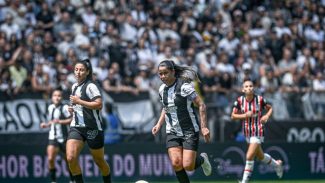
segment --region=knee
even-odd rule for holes
[[[76,162],[77,160],[77,155],[73,154],[68,154],[66,155],[66,159],[68,163],[68,164],[72,164]]]
[[[173,160],[172,161],[171,163],[173,167],[176,171],[177,170],[184,168],[183,167],[182,160],[178,158]]]
[[[55,160],[55,157],[52,155],[48,155],[48,160],[49,164],[53,164]]]
[[[264,159],[264,155],[257,155],[256,158],[258,161],[262,161]]]
[[[190,163],[184,163],[183,166],[185,170],[190,171],[194,170],[194,164]]]

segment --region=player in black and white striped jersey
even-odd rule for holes
[[[47,148],[48,167],[50,174],[51,182],[54,183],[56,182],[56,174],[55,163],[56,155],[60,152],[64,154],[63,157],[66,161],[66,143],[69,127],[72,117],[68,109],[68,105],[64,105],[62,102],[62,91],[59,89],[55,89],[52,93],[51,99],[52,103],[48,106],[47,115],[47,122],[42,122],[40,125],[41,128],[46,128],[50,127],[49,136],[48,135],[49,142]],[[69,170],[70,176],[70,182],[73,182],[73,178]]]
[[[83,179],[81,169],[77,159],[86,141],[89,147],[90,152],[94,160],[101,172],[103,177],[104,183],[110,183],[111,181],[110,167],[104,158],[104,136],[102,118],[101,120],[100,111],[102,108],[102,97],[99,89],[92,79],[93,75],[92,68],[89,59],[79,60],[74,67],[74,73],[78,83],[73,84],[72,89],[72,93],[70,97],[71,106],[68,108],[73,115],[73,118],[70,127],[67,144],[67,158],[71,172],[74,176],[76,183],[83,183]]]
[[[192,81],[198,79],[195,71],[188,67],[176,65],[172,60],[164,60],[159,64],[158,69],[159,76],[163,83],[159,90],[159,94],[162,105],[163,103],[163,108],[159,120],[152,130],[153,135],[157,134],[164,122],[166,122],[166,131],[167,135],[166,146],[173,167],[179,182],[184,183],[188,183],[189,179],[185,170],[191,171],[201,166],[205,175],[210,175],[212,170],[208,157],[206,153],[197,154],[199,142],[199,132],[201,131],[205,141],[209,143],[210,137],[210,133],[206,123],[206,108],[204,102],[196,92]],[[199,107],[200,123],[194,111],[194,104]]]

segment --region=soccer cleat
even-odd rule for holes
[[[279,178],[282,178],[283,174],[283,162],[280,160],[275,161],[277,162],[277,166],[275,168],[276,173]]]
[[[205,175],[207,176],[211,175],[212,171],[212,168],[208,158],[208,155],[205,153],[201,153],[200,156],[203,157],[204,161],[201,166]]]

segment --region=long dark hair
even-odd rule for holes
[[[175,72],[175,76],[176,78],[180,78],[187,82],[196,81],[200,82],[197,72],[192,68],[188,66],[181,66],[174,63],[174,61],[170,60],[163,60],[158,66],[158,68],[162,66],[163,66],[169,69],[170,70],[174,70]]]
[[[93,80],[93,71],[91,63],[89,59],[87,57],[86,59],[78,60],[76,64],[77,64],[79,63],[84,65],[85,67],[89,72],[89,73],[86,78],[86,80]]]

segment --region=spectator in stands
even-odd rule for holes
[[[4,93],[7,97],[11,97],[13,93],[14,88],[16,87],[16,83],[13,82],[10,78],[10,73],[8,69],[9,68],[4,68],[6,69],[2,69],[0,73],[0,91]]]
[[[57,46],[58,52],[62,53],[65,57],[66,59],[67,55],[68,50],[73,49],[75,49],[76,48],[73,42],[72,38],[73,36],[67,33],[68,34],[64,34],[63,39]]]
[[[27,72],[27,73],[31,73],[33,72],[34,64],[32,61],[32,52],[26,49],[25,48],[22,54],[22,63],[21,63],[24,68],[26,68]]]
[[[79,60],[74,68],[74,72],[77,82],[72,87],[72,92],[70,96],[70,101],[71,105],[69,109],[73,116],[67,142],[67,158],[70,169],[74,177],[75,183],[83,183],[83,178],[80,166],[78,162],[78,157],[86,142],[89,146],[90,152],[95,162],[99,168],[102,174],[104,183],[111,183],[111,173],[110,168],[104,157],[104,139],[103,124],[99,115],[102,108],[102,97],[99,89],[93,80],[93,73],[91,64],[89,58],[84,60]]]
[[[36,63],[34,70],[32,74],[32,78],[31,82],[33,91],[35,92],[39,92],[44,94],[44,97],[47,97],[50,93],[52,89],[52,88],[50,85],[50,81],[49,74],[43,70],[43,65],[42,63],[38,63],[37,65]]]
[[[121,141],[121,136],[118,131],[119,129],[120,122],[117,116],[113,110],[113,106],[111,103],[107,103],[105,104],[106,112],[104,118],[106,123],[105,134],[105,144],[110,144],[117,143]]]
[[[72,85],[67,78],[68,74],[68,70],[66,68],[62,67],[60,68],[62,69],[58,69],[59,72],[57,74],[57,86],[61,88],[62,88],[63,93],[64,92],[69,92],[71,88]]]
[[[74,34],[74,30],[73,23],[71,19],[70,14],[68,12],[64,11],[61,16],[59,22],[57,22],[54,26],[54,35],[60,40],[64,39],[65,36]]]
[[[20,27],[14,22],[13,21],[13,16],[9,13],[7,13],[5,20],[5,21],[0,27],[0,31],[2,31],[6,34],[6,38],[9,40],[11,36],[11,35],[15,34],[19,40],[20,39],[22,38]]]
[[[151,85],[150,70],[146,65],[143,65],[139,67],[139,71],[138,75],[134,78],[134,82],[136,87],[139,91],[149,91],[151,89]]]
[[[56,182],[56,169],[55,165],[57,153],[61,151],[66,161],[66,143],[68,131],[69,130],[68,126],[72,120],[72,116],[68,109],[68,105],[62,103],[63,98],[62,95],[62,91],[59,89],[55,89],[52,93],[51,99],[52,103],[48,106],[47,115],[47,121],[40,124],[40,128],[50,128],[48,139],[47,151],[48,165],[50,177],[52,183]],[[69,170],[70,179],[70,183],[73,183],[73,176]]]
[[[265,69],[265,75],[263,75],[260,79],[261,86],[265,96],[268,96],[268,98],[272,98],[270,97],[273,96],[274,92],[276,92],[280,85],[278,77],[275,75],[274,70],[270,67],[266,68]]]
[[[10,77],[13,82],[16,83],[16,87],[14,88],[13,93],[15,95],[19,94],[22,91],[24,91],[24,89],[23,85],[27,78],[27,69],[23,67],[22,63],[22,59],[21,57],[15,61],[14,65],[10,66],[9,67]]]
[[[26,13],[27,9],[23,4],[18,10],[18,16],[14,19],[14,23],[18,25],[18,27],[20,27],[22,31],[22,33],[26,31],[24,30],[26,30],[28,25],[28,21],[25,18]]]
[[[41,29],[45,31],[49,31],[51,32],[53,31],[54,23],[54,14],[47,3],[48,2],[42,2],[41,6],[41,10],[40,11],[36,16],[37,21],[37,25],[36,25],[38,29]]]
[[[23,50],[23,48],[21,46],[16,49],[15,50],[11,49],[11,44],[9,43],[8,42],[5,46],[4,52],[2,56],[2,58],[4,59],[0,60],[0,68],[6,68],[11,66],[15,64],[15,63],[19,58]]]
[[[89,3],[88,6],[87,4],[85,10],[81,15],[81,17],[84,24],[92,30],[94,28],[97,17],[97,16],[93,11],[93,9]]]
[[[45,59],[50,62],[54,62],[55,58],[56,55],[58,51],[57,52],[57,47],[58,46],[54,45],[54,40],[53,36],[51,32],[45,32],[44,37],[43,50],[43,54]]]
[[[243,83],[242,87],[242,91],[245,95],[240,96],[235,100],[231,116],[231,120],[241,120],[245,137],[248,144],[248,149],[246,155],[246,162],[242,179],[240,182],[243,183],[247,183],[249,180],[252,174],[254,166],[254,159],[256,158],[264,163],[272,166],[275,170],[278,177],[282,179],[283,171],[283,166],[281,160],[275,160],[269,155],[263,152],[261,145],[264,141],[264,125],[269,119],[272,113],[272,107],[262,96],[255,94],[252,80],[246,79]]]
[[[283,48],[283,54],[282,58],[277,64],[278,70],[279,68],[278,72],[281,77],[285,75],[286,73],[291,71],[292,69],[296,69],[297,65],[295,61],[292,58],[292,50],[291,50],[288,48]]]
[[[121,77],[119,73],[119,68],[117,63],[113,63],[111,67],[108,71],[107,76],[104,80],[103,83],[103,89],[107,92],[116,92],[116,93],[121,91]],[[114,67],[112,66],[115,65]]]
[[[317,72],[315,77],[312,82],[312,88],[314,92],[313,99],[314,101],[317,114],[320,119],[324,117],[325,105],[325,77],[321,72]]]
[[[128,82],[136,75],[141,63],[152,64],[152,68],[156,70],[165,49],[177,64],[187,64],[194,68],[199,68],[206,64],[202,55],[209,44],[212,52],[211,56],[217,58],[215,63],[220,73],[220,64],[224,65],[223,54],[227,55],[226,62],[235,68],[232,74],[233,83],[243,83],[234,76],[243,75],[242,64],[249,62],[251,69],[246,75],[254,74],[257,79],[265,75],[266,66],[275,64],[274,73],[281,80],[285,73],[289,72],[291,66],[298,65],[298,70],[309,75],[307,79],[312,80],[319,71],[324,75],[324,54],[320,54],[324,48],[324,3],[320,1],[257,1],[215,1],[177,1],[172,3],[168,1],[150,1],[145,4],[138,2],[98,0],[89,2],[79,1],[3,1],[0,10],[0,52],[3,63],[9,63],[15,51],[20,44],[25,44],[23,53],[29,59],[24,59],[24,67],[28,70],[29,76],[34,65],[52,60],[54,48],[63,54],[67,70],[71,71],[78,58],[88,57],[96,51],[97,60],[104,58],[107,62],[108,70],[113,66],[113,62],[118,63],[120,68],[120,83],[136,84]],[[75,79],[73,75],[68,75],[68,81],[74,83]],[[193,50],[191,56],[187,56],[187,49]],[[252,49],[256,51],[257,59],[253,58],[255,53],[250,54]],[[203,87],[210,85],[202,79]],[[280,82],[277,91],[281,90],[283,83]],[[312,63],[308,65],[303,64],[308,61]],[[50,31],[53,37],[47,36]],[[102,76],[98,75],[98,79],[102,80]],[[282,93],[274,92],[280,95],[286,95]],[[269,49],[272,57],[268,56]],[[152,76],[151,80],[158,79]],[[53,51],[48,52],[48,48]],[[32,81],[27,79],[27,83]],[[101,81],[103,86],[105,81]],[[46,41],[48,37],[50,41]]]
[[[210,141],[210,133],[206,123],[207,118],[206,115],[206,108],[204,103],[201,98],[197,94],[194,88],[192,81],[197,80],[197,73],[188,67],[182,67],[169,60],[164,60],[159,64],[158,69],[159,76],[163,83],[159,89],[159,94],[161,102],[163,106],[160,117],[156,125],[152,129],[152,134],[156,135],[159,131],[162,125],[166,122],[166,130],[167,136],[166,145],[170,159],[178,180],[181,183],[190,183],[189,178],[186,172],[194,170],[201,166],[205,175],[208,176],[212,173],[212,168],[209,161],[208,156],[205,152],[197,155],[199,140],[199,132],[201,131],[206,143]],[[193,107],[189,107],[189,103],[192,103],[199,107],[200,117],[200,125],[195,115]]]

